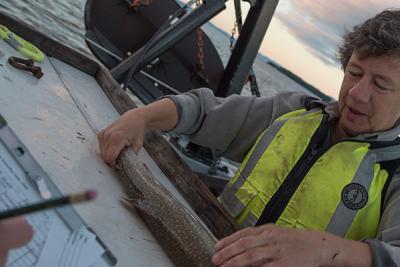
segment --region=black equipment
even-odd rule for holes
[[[108,68],[115,79],[132,92],[146,105],[165,94],[177,94],[194,88],[205,87],[211,88],[217,96],[225,97],[231,94],[240,94],[244,84],[250,79],[253,94],[258,95],[258,90],[254,74],[251,68],[279,0],[246,0],[251,6],[243,26],[240,8],[240,0],[235,0],[236,14],[236,25],[240,33],[225,69],[215,48],[205,33],[200,30],[201,26],[224,9],[226,0],[190,0],[185,4],[179,4],[173,0],[87,0],[85,9],[86,42],[93,54]],[[228,167],[214,156],[210,150],[191,143],[181,142],[183,138],[174,136],[170,138],[170,143],[184,156],[187,163],[204,179],[210,179],[217,184],[214,188],[221,189],[231,174]],[[205,169],[199,171],[198,164],[205,164]],[[190,8],[196,2],[196,8]]]

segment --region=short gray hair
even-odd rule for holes
[[[338,54],[342,69],[345,70],[345,69],[354,50],[362,59],[371,56],[394,55],[400,55],[400,9],[389,9],[391,10],[386,10],[367,20],[361,24],[353,27],[352,31],[346,33],[343,37],[342,43],[339,47]]]

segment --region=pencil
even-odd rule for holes
[[[87,201],[92,200],[97,197],[97,192],[93,190],[86,190],[88,191],[73,194],[66,196],[45,201],[36,203],[29,205],[2,212],[0,212],[0,220],[1,220],[17,216],[29,214],[34,212],[46,210],[48,209],[60,207],[64,205],[71,204],[75,204]]]

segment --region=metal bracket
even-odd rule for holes
[[[28,150],[20,141],[14,133],[8,126],[7,123],[3,117],[0,117],[0,141],[6,148],[11,154],[14,158],[23,168],[26,174],[30,179],[32,183],[36,186],[38,191],[42,198],[47,199],[51,198],[52,194],[45,180],[45,177],[49,178],[42,168],[38,164]]]

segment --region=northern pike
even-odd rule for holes
[[[214,246],[217,240],[208,228],[197,219],[161,184],[156,179],[139,161],[134,151],[130,148],[125,148],[121,153],[118,159],[117,169],[125,186],[127,196],[120,201],[129,208],[135,208],[168,256],[175,265],[179,267],[194,267],[213,266],[211,260],[214,250]]]

